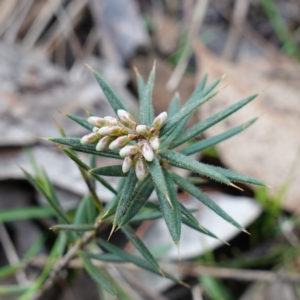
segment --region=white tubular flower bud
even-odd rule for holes
[[[114,120],[115,118],[110,116],[106,116],[103,118],[106,122]]]
[[[149,143],[150,141],[150,144],[153,150],[155,150],[155,151],[159,149],[160,145],[160,141],[158,137],[156,136],[151,138],[150,137]]]
[[[145,136],[149,136],[150,132],[150,128],[148,126],[144,125],[139,125],[136,127],[136,131],[141,135]]]
[[[109,143],[110,145],[111,139],[109,136],[104,136],[106,137],[101,138],[99,142],[97,143],[96,147],[96,151],[101,151],[108,147]]]
[[[99,136],[95,133],[90,133],[82,137],[80,142],[85,145],[86,144],[90,144],[95,142],[99,140]]]
[[[162,127],[165,123],[167,119],[167,112],[163,112],[159,114],[154,120],[152,124],[152,127],[158,130],[162,128]]]
[[[145,159],[150,162],[153,160],[154,156],[153,150],[152,149],[148,143],[145,143],[142,147],[142,153]]]
[[[143,158],[139,158],[136,163],[135,166],[135,172],[138,179],[138,180],[142,181],[146,176],[147,167],[146,164],[145,160]]]
[[[109,131],[110,127],[106,126],[105,126],[101,128],[100,128],[98,132],[100,135],[104,135],[105,136],[109,135]]]
[[[90,116],[87,120],[90,124],[97,127],[101,127],[106,125],[106,121],[102,118],[97,117],[93,116],[91,118]]]
[[[107,121],[107,125],[110,126],[115,126],[119,124],[119,121],[117,119],[113,118],[112,119]]]
[[[120,136],[121,134],[121,128],[118,126],[111,126],[113,127],[109,127],[108,132],[109,135],[112,136]]]
[[[125,158],[122,165],[122,169],[123,173],[127,173],[129,171],[133,164],[133,160],[128,156],[126,157]]]
[[[135,129],[136,125],[136,123],[134,119],[131,114],[124,110],[120,109],[117,112],[118,115],[121,121],[124,125]]]
[[[136,145],[127,145],[121,149],[119,153],[120,156],[123,157],[130,156],[135,154],[139,151],[139,147]]]
[[[98,133],[99,128],[95,126],[94,128],[93,126],[93,131],[94,133]]]
[[[110,143],[109,148],[109,149],[113,150],[118,149],[126,145],[130,140],[128,137],[129,136],[121,136],[119,137],[115,140]]]

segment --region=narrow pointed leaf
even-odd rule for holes
[[[137,70],[138,69],[135,69],[136,73],[137,80],[138,92],[139,98],[140,100],[144,98],[143,97],[146,85],[143,78],[139,73]]]
[[[180,107],[180,97],[179,93],[176,93],[170,103],[170,105],[168,111],[168,117],[171,118],[173,116],[179,111]]]
[[[151,220],[155,220],[163,217],[162,213],[159,211],[150,211],[152,212],[147,212],[138,214],[133,218],[130,220],[130,224],[133,223],[140,223],[144,221]]]
[[[156,188],[156,191],[162,213],[167,226],[173,241],[176,245],[179,243],[180,237],[180,228],[179,231],[177,227],[178,225],[178,221],[177,210],[175,213],[175,210],[171,207],[170,206],[167,200],[160,191]]]
[[[135,187],[138,180],[135,173],[135,169],[133,168],[132,167],[125,182],[125,185],[122,191],[123,191],[115,214],[114,221],[114,225],[117,225],[118,223],[125,214],[127,212],[132,196],[133,196]]]
[[[81,224],[90,223],[88,219],[87,213],[88,207],[87,209],[89,198],[88,196],[85,196],[80,202],[76,210],[75,216],[74,219],[74,224],[78,225]]]
[[[50,226],[50,230],[57,231],[66,231],[83,232],[90,231],[95,229],[94,225],[88,224],[58,224],[51,227]]]
[[[122,219],[119,221],[118,226],[123,226],[132,220],[140,210],[145,204],[149,198],[154,189],[151,176],[148,175],[138,186],[135,191],[134,195],[126,212]]]
[[[199,123],[193,126],[181,134],[178,138],[172,145],[172,147],[175,147],[182,144],[187,141],[194,138],[195,137],[205,130],[224,119],[238,110],[253,100],[257,97],[257,93],[253,95],[248,97],[234,104],[215,114],[211,116]]]
[[[60,138],[49,138],[48,140],[61,145],[69,146],[71,150],[77,151],[94,155],[118,159],[122,159],[124,158],[120,157],[118,153],[111,150],[107,149],[100,151],[96,151],[95,146],[96,145],[82,145],[80,142],[80,138],[72,138],[68,137],[66,138],[62,138],[58,137]]]
[[[95,266],[93,264],[88,256],[88,255],[81,251],[79,253],[80,258],[81,258],[83,263],[86,270],[93,279],[99,284],[110,294],[115,297],[116,295],[117,297],[117,292],[114,286],[111,282],[110,280],[102,269]]]
[[[155,77],[155,66],[154,66],[149,76],[149,78],[141,99],[140,100],[140,115],[141,123],[146,125],[150,127],[154,119],[154,114],[152,102],[152,95]]]
[[[106,219],[115,214],[120,200],[121,198],[122,193],[120,191],[111,201],[107,203],[103,216],[101,216],[99,222],[100,220],[102,221]]]
[[[26,291],[30,288],[30,286],[14,285],[4,285],[0,286],[0,296],[6,296],[18,294],[24,293]]]
[[[74,115],[70,114],[66,114],[66,116],[70,119],[74,121],[83,127],[90,131],[93,131],[93,127],[95,127],[89,123],[86,118],[84,118]]]
[[[252,177],[230,170],[215,166],[212,166],[212,168],[224,176],[225,176],[230,180],[234,182],[238,182],[245,183],[262,186],[266,186],[267,185],[263,182]]]
[[[165,198],[169,201],[168,189],[166,183],[164,175],[158,159],[156,156],[155,154],[152,162],[148,162],[148,168],[152,177],[153,180],[156,186],[160,191]]]
[[[189,182],[184,178],[174,173],[171,174],[171,175],[173,179],[179,187],[180,187],[186,191],[212,210],[222,218],[236,227],[240,229],[244,228],[239,224],[231,217],[218,205],[214,202],[205,194],[198,188]]]
[[[70,223],[63,210],[62,209],[50,195],[45,190],[36,180],[36,179],[32,177],[30,173],[29,173],[23,169],[22,170],[23,172],[26,177],[31,184],[45,197],[49,204],[54,210],[56,213],[57,217],[62,219],[64,222],[69,223]]]
[[[126,252],[119,248],[101,239],[99,240],[98,241],[99,245],[107,251],[108,251],[119,256],[128,262],[130,262],[140,267],[140,268],[145,269],[151,272],[160,276],[162,276],[160,272],[151,265],[144,259],[131,254]],[[176,282],[178,282],[178,280],[172,275],[162,270],[165,277],[170,279]]]
[[[161,273],[162,272],[160,267],[155,259],[148,249],[142,241],[128,225],[121,228],[121,229],[125,234],[128,239],[142,255],[149,263],[151,265],[159,272]]]
[[[121,263],[125,263],[128,261],[117,255],[112,253],[108,253],[94,254],[90,253],[92,254],[88,254],[89,257],[100,261],[110,262]]]
[[[197,86],[193,92],[191,96],[188,101],[192,102],[196,100],[200,97],[203,96],[203,93],[202,93],[205,87],[207,81],[208,75],[209,74],[205,74],[198,85]],[[218,84],[220,81],[221,80],[216,80],[218,81],[214,82],[212,86],[210,86],[210,90],[207,90],[207,93],[211,92]]]
[[[211,178],[231,186],[231,183],[225,176],[218,172],[213,168],[209,165],[198,162],[191,158],[180,153],[172,151],[173,150],[163,150],[159,152],[159,154],[162,158],[166,159],[170,165],[181,168],[193,171]]]
[[[198,226],[199,226],[199,222],[198,221],[192,214],[183,204],[179,202],[180,206],[180,208],[182,215],[188,219],[190,221],[194,223]]]
[[[109,176],[125,177],[129,174],[126,173],[123,173],[122,169],[122,165],[112,165],[114,166],[109,166],[98,168],[92,169],[91,168],[90,173],[98,175]]]
[[[13,275],[17,272],[24,268],[25,267],[25,263],[23,262],[19,262],[11,265],[7,265],[3,267],[0,268],[0,279],[6,278]],[[0,294],[1,296],[1,292]]]
[[[95,71],[96,70],[91,69],[92,72],[97,81],[106,97],[111,106],[117,115],[117,111],[120,109],[127,110],[120,99],[119,98],[115,93],[108,83],[100,76],[100,74]]]
[[[192,145],[187,147],[180,151],[182,154],[186,155],[190,155],[194,153],[198,152],[212,146],[217,144],[239,133],[247,128],[254,123],[257,119],[258,118],[255,118],[248,122],[236,127],[226,131],[221,134],[200,141],[195,143]]]
[[[178,124],[187,116],[192,114],[198,107],[206,102],[215,96],[218,92],[214,92],[214,93],[208,95],[198,100],[184,106],[180,111],[167,121],[160,132],[160,136],[162,136],[171,130]]]
[[[45,207],[26,207],[18,209],[12,209],[4,210],[0,211],[0,222],[7,222],[19,220],[34,219],[38,218],[51,217],[55,215],[56,213],[54,209],[52,207],[48,206],[43,206]]]

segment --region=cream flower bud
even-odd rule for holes
[[[109,135],[112,136],[117,136],[121,135],[121,128],[118,126],[111,126],[113,127],[109,127],[108,132]]]
[[[152,127],[158,130],[162,128],[162,127],[165,123],[167,119],[167,112],[163,112],[159,114],[154,120],[152,124]]]
[[[121,136],[119,137],[115,140],[110,143],[109,148],[109,149],[114,150],[122,147],[126,145],[130,140],[128,137],[129,136]]]
[[[127,145],[121,149],[119,153],[120,156],[123,157],[130,156],[135,154],[139,151],[139,147],[136,145]]]
[[[90,144],[96,142],[98,139],[99,141],[99,136],[97,134],[93,133],[90,133],[82,137],[80,142],[82,143],[80,144]]]
[[[96,133],[98,132],[99,128],[95,126],[94,128],[93,126],[93,132]]]
[[[100,128],[98,132],[100,134],[105,136],[109,135],[109,131],[110,127],[106,126],[105,126],[101,128]]]
[[[126,157],[125,158],[122,165],[122,169],[123,173],[127,173],[129,171],[133,164],[133,160],[128,156]]]
[[[141,135],[148,136],[150,133],[150,128],[148,126],[144,125],[139,125],[136,127],[136,131]]]
[[[141,181],[142,180],[146,177],[146,174],[147,168],[145,160],[143,158],[139,158],[136,163],[135,166],[135,172],[138,179],[139,180]]]
[[[119,121],[117,119],[113,118],[112,119],[107,121],[107,125],[110,126],[115,126],[119,124]]]
[[[110,116],[106,116],[103,118],[107,123],[107,121],[111,121],[115,119],[115,118]]]
[[[97,143],[96,148],[97,151],[101,151],[108,147],[108,146],[111,142],[112,141],[111,137],[107,136],[106,136],[102,138],[101,138],[99,142]]]
[[[153,150],[158,150],[160,146],[160,141],[158,137],[156,136],[151,138],[150,139],[149,141],[151,146]]]
[[[101,127],[106,125],[106,121],[102,118],[97,117],[93,116],[90,117],[86,120],[92,125],[97,127]]]
[[[134,119],[131,114],[124,110],[120,109],[117,112],[118,115],[121,121],[125,126],[129,126],[131,128],[135,129],[136,125],[136,123]]]
[[[154,156],[153,150],[152,149],[148,143],[145,143],[142,147],[142,153],[145,159],[150,162],[153,160]]]

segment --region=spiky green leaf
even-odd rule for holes
[[[148,81],[141,98],[140,99],[140,117],[141,123],[150,127],[154,119],[154,112],[152,102],[152,94],[154,85],[155,75],[155,66],[154,66],[149,76],[149,77]]]
[[[212,210],[222,218],[236,227],[240,229],[244,228],[239,224],[230,216],[218,205],[214,202],[205,194],[198,188],[192,184],[184,178],[178,175],[179,174],[172,173],[171,175],[173,179],[179,187],[180,187],[186,191]]]
[[[168,111],[168,117],[170,118],[172,117],[179,111],[180,107],[180,96],[178,92],[176,92],[170,103]]]
[[[153,256],[145,245],[142,241],[135,233],[130,227],[130,226],[127,225],[121,228],[121,229],[125,234],[127,238],[135,247],[149,263],[151,265],[159,272],[162,273],[161,269],[157,262]]]
[[[121,198],[122,192],[119,192],[110,202],[109,201],[105,207],[104,212],[104,213],[100,218],[99,222],[104,220],[115,214],[120,200]]]
[[[90,173],[99,175],[108,176],[126,177],[128,175],[127,173],[123,173],[122,169],[122,165],[112,165],[114,166],[109,166],[98,168],[92,169],[91,168]]]
[[[66,114],[66,116],[70,119],[74,121],[83,127],[90,131],[93,131],[93,127],[95,127],[89,123],[86,118],[84,118],[74,115],[70,114]]]
[[[94,254],[90,253],[92,254],[88,254],[89,257],[100,261],[110,262],[121,263],[125,263],[128,261],[117,255],[112,253],[108,253]]]
[[[117,292],[114,286],[107,275],[106,275],[104,270],[93,265],[88,255],[81,251],[80,250],[79,255],[82,260],[84,266],[86,270],[93,279],[110,294],[114,296],[115,297],[117,296]]]
[[[181,203],[179,203],[180,205],[181,214],[185,217],[190,221],[194,223],[198,226],[199,226],[199,222],[198,221],[186,207]]]
[[[178,138],[172,145],[172,147],[175,147],[180,145],[187,141],[191,140],[205,130],[224,119],[238,110],[253,100],[257,97],[257,93],[253,95],[248,97],[234,104],[215,114],[211,116],[199,123],[193,126],[181,134]]]
[[[160,136],[164,135],[171,130],[183,120],[186,116],[190,116],[198,107],[206,102],[215,96],[218,92],[214,92],[198,100],[186,105],[182,107],[182,109],[165,123],[160,132]]]
[[[153,181],[155,184],[155,185],[160,191],[166,199],[170,202],[168,192],[168,190],[162,168],[158,159],[155,154],[154,157],[153,161],[148,163],[148,168],[152,177]]]
[[[230,181],[224,176],[218,172],[216,171],[209,165],[201,163],[189,157],[177,152],[175,152],[171,150],[163,150],[159,152],[159,154],[162,158],[166,159],[170,165],[181,168],[193,171],[211,178],[226,184],[228,185],[232,185]]]
[[[31,286],[15,285],[4,285],[0,286],[0,296],[7,296],[11,295],[20,294],[26,292],[30,287]]]
[[[44,206],[46,207],[25,207],[18,209],[12,209],[4,210],[0,211],[0,222],[7,222],[19,220],[34,219],[38,218],[51,217],[55,215],[55,212],[53,208],[49,206]]]
[[[148,175],[142,182],[140,182],[136,189],[129,206],[125,214],[121,220],[119,221],[118,226],[123,226],[132,220],[144,205],[149,198],[151,194],[154,189],[151,176]]]
[[[122,191],[122,194],[119,202],[117,208],[114,219],[114,226],[116,226],[127,211],[130,205],[134,192],[136,184],[138,180],[135,173],[135,169],[133,168],[132,167],[125,182],[125,185]]]
[[[198,152],[212,146],[217,144],[239,133],[247,128],[254,123],[257,119],[257,118],[248,121],[248,122],[236,127],[226,131],[220,134],[200,141],[195,143],[192,145],[187,147],[180,151],[182,154],[186,155],[190,155],[194,153]]]
[[[48,140],[61,145],[69,146],[71,150],[77,151],[89,154],[106,157],[117,159],[122,159],[124,158],[120,157],[118,153],[111,150],[107,149],[100,151],[96,151],[95,146],[96,145],[82,145],[80,142],[80,138],[72,138],[68,137],[66,138],[62,138],[58,137],[60,138],[49,138]]]
[[[106,81],[102,78],[100,74],[95,71],[96,70],[91,69],[92,72],[97,81],[106,97],[111,106],[117,115],[117,111],[120,109],[126,110],[127,111],[126,107],[124,106],[122,102],[117,95],[116,95],[114,91]]]
[[[136,215],[135,217],[131,219],[130,223],[138,223],[149,220],[155,220],[163,217],[162,213],[159,211],[152,211],[148,212],[142,213]]]
[[[143,97],[146,85],[143,78],[139,73],[137,69],[135,69],[137,80],[138,91],[139,99],[143,99]]]

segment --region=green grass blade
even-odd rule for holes
[[[254,94],[254,95],[248,97],[234,104],[215,114],[211,116],[199,123],[193,126],[181,134],[178,138],[172,145],[172,147],[175,147],[180,145],[187,141],[188,141],[194,138],[202,132],[217,123],[224,119],[238,110],[256,98],[258,94]]]
[[[88,122],[86,118],[84,118],[74,115],[70,114],[66,114],[66,116],[70,119],[74,121],[83,127],[90,131],[93,131],[93,127],[95,127],[89,123]]]
[[[46,207],[27,207],[16,209],[12,209],[4,210],[0,211],[0,222],[7,222],[20,220],[35,219],[37,218],[52,217],[56,214],[53,208],[48,206],[44,206]]]
[[[109,166],[98,168],[92,169],[91,168],[90,173],[98,175],[108,176],[121,177],[126,177],[127,175],[127,173],[123,173],[122,169],[122,165],[112,165],[114,166]]]
[[[160,131],[160,136],[164,135],[171,130],[178,124],[186,117],[191,115],[198,107],[206,102],[215,96],[219,92],[215,92],[213,93],[208,95],[198,100],[188,104],[184,105],[180,111],[167,121]]]
[[[12,295],[19,294],[23,293],[30,288],[29,286],[13,285],[3,285],[5,286],[0,286],[0,296],[7,296]]]
[[[112,158],[117,159],[122,159],[124,158],[120,157],[118,153],[111,150],[107,149],[100,151],[96,151],[95,146],[96,145],[82,145],[80,142],[80,138],[74,138],[66,137],[68,138],[63,138],[57,137],[59,138],[48,138],[48,140],[60,145],[69,146],[71,150],[77,151],[94,155]]]
[[[23,169],[22,170],[25,176],[32,185],[45,197],[49,204],[53,209],[56,213],[57,217],[62,219],[65,223],[70,223],[63,210],[49,194],[50,193],[46,192],[44,188],[38,183],[36,179],[32,177],[30,173],[29,173]]]
[[[132,220],[140,210],[146,203],[154,189],[151,176],[148,175],[137,187],[135,191],[134,195],[126,212],[122,219],[120,221],[118,225],[119,227],[123,226]]]
[[[99,245],[107,251],[116,255],[117,255],[125,260],[125,261],[130,262],[137,266],[141,268],[149,271],[160,276],[162,276],[160,272],[151,265],[144,259],[131,254],[124,251],[116,246],[113,245],[101,239],[99,240],[98,241]],[[164,276],[176,282],[181,282],[179,281],[172,275],[167,272],[163,271]]]
[[[149,76],[149,78],[147,84],[144,89],[142,96],[140,99],[140,117],[141,123],[150,127],[154,119],[154,112],[152,102],[152,96],[154,84],[155,76],[155,66],[154,66]]]
[[[214,202],[205,194],[198,188],[192,184],[184,178],[174,173],[171,174],[171,175],[176,184],[183,189],[200,201],[205,205],[212,210],[222,218],[233,225],[239,229],[243,230],[244,228],[239,224],[231,217],[219,206]]]
[[[50,230],[55,231],[66,231],[83,232],[90,231],[95,229],[94,225],[88,224],[58,224],[49,228]]]
[[[121,219],[125,214],[130,206],[130,202],[135,190],[136,184],[138,180],[135,173],[135,169],[131,168],[128,175],[127,179],[126,179],[124,188],[123,188],[121,197],[115,214],[114,221],[114,226],[118,225],[118,224]]]
[[[90,167],[79,159],[78,156],[68,149],[63,149],[61,146],[61,150],[70,158],[82,169],[86,171],[90,170]],[[106,180],[99,176],[94,174],[91,174],[93,177],[95,179],[102,184],[102,185],[115,194],[118,192],[106,181]],[[89,178],[94,187],[95,190],[95,185],[93,180],[90,178]],[[85,175],[81,173],[84,178],[86,177]],[[93,157],[95,160],[95,156],[94,155],[90,156]]]
[[[98,73],[93,69],[89,67],[101,88],[111,106],[117,115],[117,111],[120,109],[127,110],[120,99],[119,98],[115,93],[108,83],[101,77],[99,73]]]
[[[262,186],[266,186],[267,185],[263,182],[252,177],[230,170],[215,166],[211,166],[214,170],[225,176],[230,180],[234,182],[246,183],[256,185]]]
[[[152,177],[153,181],[154,182],[156,186],[167,200],[171,206],[171,203],[169,197],[168,190],[162,168],[158,159],[155,154],[152,162],[148,162],[148,168]]]
[[[192,145],[187,147],[180,151],[182,154],[186,155],[190,155],[194,153],[198,152],[212,146],[217,144],[241,132],[247,128],[254,123],[257,119],[258,118],[255,118],[248,122],[236,127],[226,131],[218,135],[199,141]]]
[[[107,275],[105,273],[102,269],[95,266],[93,264],[90,259],[88,255],[81,251],[80,250],[79,255],[79,256],[82,260],[84,266],[86,270],[92,278],[95,281],[99,284],[110,294],[115,297],[117,296],[117,292],[114,286]]]
[[[151,265],[160,273],[162,273],[162,271],[159,265],[153,256],[145,245],[142,241],[128,225],[121,228],[121,229],[126,236],[127,238],[135,247],[148,262]]]
[[[211,178],[226,184],[228,185],[232,185],[232,183],[225,176],[220,173],[216,171],[209,165],[201,163],[189,157],[177,152],[175,152],[171,150],[163,150],[159,152],[159,154],[162,158],[166,159],[170,165],[181,168],[193,171]]]

